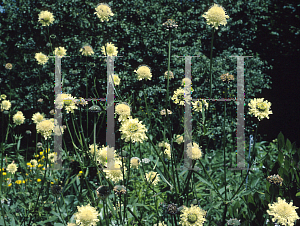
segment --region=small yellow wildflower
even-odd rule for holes
[[[37,179],[37,182],[41,182],[41,179]]]

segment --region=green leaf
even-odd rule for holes
[[[278,154],[278,162],[280,166],[282,165],[283,161],[283,151],[282,153],[279,149]]]
[[[300,192],[299,192],[295,194],[297,195],[295,196],[300,196]]]
[[[287,139],[286,144],[286,149],[288,152],[289,154],[291,152],[292,148],[292,147],[291,143],[289,139]]]
[[[282,133],[280,132],[277,139],[278,141],[278,151],[279,151],[285,147],[284,137]]]

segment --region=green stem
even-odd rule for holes
[[[226,101],[225,101],[224,112],[224,116],[223,133],[223,156],[224,160],[223,164],[224,172],[225,191],[225,206],[223,216],[223,223],[221,224],[225,225],[227,208],[227,190],[226,185],[227,187],[226,174],[226,141],[225,143],[226,137],[225,129],[226,121]],[[225,99],[227,98],[227,88],[226,86],[225,93]]]

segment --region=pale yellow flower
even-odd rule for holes
[[[262,101],[265,99],[263,98],[255,98],[252,100],[249,101],[251,102],[247,105],[250,107],[248,114],[251,114],[258,118],[259,121],[265,118],[269,119],[269,114],[273,114],[271,110],[270,112],[271,103],[266,100],[267,101]]]
[[[146,173],[145,177],[146,175],[146,178],[147,182],[155,185],[160,181],[159,176],[160,175],[156,172],[152,171],[148,173]]]
[[[55,152],[48,154],[48,159],[52,162],[50,163],[54,163],[57,159],[57,153]]]
[[[209,10],[202,15],[205,18],[208,25],[212,25],[216,29],[218,29],[218,26],[223,25],[225,26],[227,24],[227,20],[226,19],[230,18],[229,17],[226,13],[223,7],[218,5],[219,4],[214,4]]]
[[[140,122],[137,118],[133,119],[130,115],[129,119],[126,120],[122,122],[121,127],[119,130],[121,133],[121,139],[125,139],[125,143],[126,142],[130,141],[134,143],[136,142],[140,142],[143,143],[144,140],[148,139],[145,133],[146,132],[148,131],[146,127],[142,124],[141,120]]]
[[[13,116],[13,120],[16,125],[20,125],[24,123],[25,119],[25,118],[22,112],[20,111],[19,111]]]
[[[117,56],[118,51],[116,51],[117,49],[117,47],[113,46],[115,45],[110,43],[112,42],[106,44],[106,49],[105,46],[102,46],[101,49],[102,53],[106,56],[106,55],[111,56]]]
[[[158,145],[159,147],[164,149],[164,154],[168,156],[166,157],[169,159],[171,159],[171,148],[170,144],[164,141],[160,142]]]
[[[17,168],[18,168],[16,164],[14,163],[10,163],[12,164],[9,164],[6,168],[7,171],[12,174],[16,174],[14,173],[17,172]]]
[[[187,146],[187,154],[189,158],[193,160],[199,159],[203,156],[202,155],[201,149],[200,149],[198,144],[194,142],[193,141],[193,146],[190,142]]]
[[[295,210],[299,208],[292,205],[294,204],[291,201],[289,204],[284,200],[282,200],[279,196],[278,198],[278,202],[276,202],[272,204],[268,204],[269,208],[267,211],[268,214],[273,216],[272,221],[275,222],[279,223],[286,226],[293,226],[296,220],[299,219],[299,216],[298,216],[296,211]]]
[[[152,76],[151,71],[149,67],[145,65],[143,65],[139,67],[138,70],[134,70],[135,73],[137,73],[137,79],[140,80],[144,79],[147,80],[147,79],[150,80],[151,80]]]
[[[189,208],[185,206],[183,208],[182,213],[180,216],[181,219],[180,224],[184,226],[202,226],[206,220],[205,217],[207,212],[203,210],[199,207],[192,204],[190,208]]]
[[[37,160],[33,159],[30,161],[30,163],[33,167],[37,167],[38,165],[38,164]]]
[[[171,99],[173,100],[175,104],[178,104],[184,106],[185,104],[185,100],[189,104],[192,99],[190,93],[188,94],[186,94],[184,90],[182,88],[178,88],[174,93],[174,94]]]
[[[181,85],[184,86],[186,85],[187,86],[191,85],[191,79],[187,78],[183,78],[182,81]]]
[[[121,166],[122,166],[122,163],[119,158],[116,158],[114,159],[115,165],[114,169],[109,169],[105,170],[107,169],[102,170],[106,173],[107,178],[111,179],[113,182],[117,183],[121,180],[123,180],[123,174]],[[124,165],[124,172],[126,175],[126,171],[127,169]]]
[[[138,157],[132,157],[130,161],[131,167],[134,168],[138,169],[139,165],[140,165],[141,161]]]
[[[164,109],[160,111],[161,116],[162,115],[166,115],[166,110]],[[172,111],[171,111],[168,109],[167,108],[168,115],[171,115],[172,113]]]
[[[122,104],[117,104],[115,108],[115,114],[118,114],[119,115],[118,122],[123,121],[127,120],[127,119],[130,115],[131,110],[130,106],[129,106],[125,103],[120,103]]]
[[[3,100],[1,103],[1,111],[5,110],[9,110],[11,107],[11,102],[8,100]]]
[[[44,115],[39,113],[38,111],[37,113],[33,114],[32,119],[35,124],[37,124],[37,123],[42,121],[44,119]]]
[[[89,56],[94,54],[92,47],[88,45],[84,46],[80,49],[80,52],[82,52],[82,55]]]
[[[90,206],[90,204],[89,204],[85,206],[77,206],[78,212],[74,214],[75,220],[76,220],[76,224],[82,226],[96,226],[99,221],[98,217],[99,215],[99,214],[96,209],[96,208]]]
[[[41,133],[42,135],[42,137],[43,135],[46,141],[51,135],[54,129],[54,123],[50,120],[44,120],[36,124],[37,133]]]
[[[48,58],[49,60],[48,56],[47,56],[41,52],[39,53],[37,53],[35,54],[35,58],[38,62],[38,64],[44,65],[46,62],[47,64]]]
[[[5,66],[6,69],[11,70],[12,68],[12,64],[11,63],[7,63]]]
[[[56,47],[54,53],[55,57],[56,55],[60,57],[66,56],[66,54],[67,50],[63,47]]]
[[[176,135],[176,139],[175,142],[178,142],[176,143],[181,144],[183,142],[184,142],[183,136],[181,135]]]
[[[5,94],[1,94],[0,96],[0,100],[5,100],[7,96]]]
[[[55,101],[55,107],[58,109],[62,109],[64,106],[66,111],[68,114],[69,112],[74,113],[74,109],[78,109],[78,107],[76,105],[76,100],[71,94],[61,93],[63,94],[58,94],[58,95]]]
[[[208,109],[208,103],[204,100],[205,101],[201,101],[197,100],[199,101],[192,102],[193,108],[194,111],[198,112],[202,112],[202,105],[203,103],[205,107],[204,108],[205,111],[205,108]]]
[[[110,7],[109,6],[109,5],[101,3],[102,4],[100,4],[95,8],[96,12],[93,14],[96,14],[101,21],[101,22],[108,21],[109,21],[108,17],[115,15],[112,12]]]
[[[41,11],[39,15],[39,17],[38,21],[42,23],[42,26],[48,26],[54,22],[54,18],[52,13],[48,11]]]
[[[159,222],[159,224],[154,224],[154,226],[166,226],[168,225],[163,222]]]
[[[118,75],[115,74],[113,75],[114,85],[119,85],[120,83],[120,79]]]

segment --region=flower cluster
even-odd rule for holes
[[[36,53],[35,56],[35,58],[38,62],[38,64],[43,65],[47,63],[49,59],[47,55],[46,55],[41,52],[40,53]]]
[[[55,105],[57,109],[62,109],[64,106],[68,114],[70,112],[73,113],[74,113],[74,109],[78,109],[75,104],[76,102],[75,98],[73,96],[69,94],[61,93],[63,94],[58,94],[58,95],[55,101]]]
[[[230,83],[229,82],[234,80],[234,76],[233,75],[229,75],[229,73],[225,73],[227,74],[222,74],[220,77],[220,79],[224,82],[228,81],[226,82]]]
[[[147,80],[145,79],[151,80],[152,76],[151,71],[149,67],[145,65],[143,65],[139,67],[138,70],[134,70],[135,73],[137,73],[137,79],[140,80],[144,79]]]
[[[282,186],[283,179],[278,175],[274,175],[276,174],[269,176],[268,175],[267,179],[269,183]]]
[[[283,200],[279,197],[278,200],[279,201],[272,204],[268,204],[269,208],[267,211],[268,214],[273,216],[272,221],[275,222],[279,223],[283,225],[293,226],[295,221],[295,220],[299,219],[299,216],[298,216],[296,211],[294,210],[298,209],[298,207],[294,207],[292,202],[289,203],[289,204]]]
[[[215,4],[206,12],[205,12],[203,16],[206,20],[208,25],[212,25],[215,29],[218,29],[218,26],[223,25],[225,26],[227,23],[226,19],[230,18],[229,17],[226,13],[223,7],[218,5],[219,4]]]
[[[136,157],[132,157],[130,161],[131,167],[134,168],[138,169],[138,168],[141,163],[141,162],[140,158]]]
[[[44,114],[40,114],[38,111],[37,113],[33,114],[32,119],[35,124],[39,123],[39,122],[43,121],[44,117]]]
[[[189,158],[193,160],[199,159],[203,156],[202,155],[201,149],[200,149],[198,144],[193,142],[193,146],[190,142],[187,146],[187,154]]]
[[[139,142],[143,143],[143,141],[147,139],[145,132],[149,131],[148,130],[142,123],[142,122],[137,119],[138,118],[132,119],[131,115],[127,120],[126,120],[122,122],[121,127],[119,130],[122,134],[121,137],[121,139],[125,139],[125,142],[129,142],[128,141],[135,143],[135,142]]]
[[[19,111],[13,116],[13,120],[16,125],[20,125],[24,123],[25,119],[25,118],[22,112],[20,111]]]
[[[171,99],[173,100],[175,104],[178,104],[184,106],[186,101],[189,104],[192,99],[190,94],[189,93],[185,93],[185,92],[182,88],[178,88],[174,93],[174,94]]]
[[[159,182],[159,176],[158,178],[159,174],[156,172],[152,171],[148,173],[146,173],[145,177],[146,175],[146,178],[147,182],[155,185]]]
[[[173,29],[178,27],[177,23],[173,20],[172,19],[168,19],[167,21],[162,24],[162,25],[166,27],[166,30]]]
[[[112,12],[110,7],[108,6],[110,5],[104,4],[100,4],[95,8],[96,12],[93,14],[96,14],[101,21],[101,22],[108,21],[109,21],[108,17],[115,15]]]
[[[96,208],[90,206],[90,204],[89,204],[85,206],[77,206],[78,212],[74,214],[76,222],[77,225],[86,226],[96,226],[99,221],[98,217],[99,213],[96,210]]]
[[[118,122],[127,120],[130,115],[131,110],[130,106],[126,103],[120,103],[122,104],[117,104],[115,108],[115,114],[118,114],[119,115]]]
[[[192,204],[190,208],[184,206],[182,210],[182,214],[180,216],[181,220],[180,223],[184,226],[199,226],[203,225],[206,220],[205,218],[206,214],[206,211],[203,210],[199,207]]]
[[[117,56],[118,50],[117,52],[117,47],[113,46],[115,45],[110,43],[112,42],[108,43],[107,42],[106,46],[102,46],[101,49],[102,53],[106,56],[106,55],[111,56]]]
[[[117,183],[121,180],[123,180],[123,174],[121,166],[122,166],[122,163],[120,159],[115,157],[114,161],[115,163],[114,167],[113,169],[109,169],[109,167],[106,171],[106,169],[102,170],[106,173],[106,176],[114,182]],[[124,169],[125,174],[127,169],[125,166]]]
[[[202,108],[203,106],[202,107],[203,103],[205,107],[203,108],[205,111],[205,108],[208,109],[208,103],[204,100],[205,101],[201,101],[197,100],[199,101],[192,102],[193,108],[194,111],[198,112],[202,112]]]
[[[51,135],[54,129],[54,123],[50,120],[44,120],[36,124],[37,133],[41,133],[42,135],[42,137],[43,135],[46,141]]]
[[[48,26],[54,22],[54,18],[52,13],[48,11],[43,11],[41,12],[40,12],[39,16],[38,21],[42,23],[42,26]]]
[[[269,114],[273,114],[271,110],[270,112],[271,103],[267,101],[264,101],[264,98],[255,98],[252,100],[249,101],[251,102],[247,105],[250,107],[248,114],[251,114],[258,118],[259,121],[265,118],[269,119]]]
[[[67,50],[63,47],[56,47],[54,53],[55,57],[56,56],[62,57],[67,55],[66,54]]]
[[[2,100],[0,107],[1,108],[1,112],[4,110],[8,111],[11,107],[11,102],[8,100]],[[0,99],[1,101],[1,97]]]
[[[82,51],[82,55],[89,56],[93,55],[94,53],[92,47],[88,45],[83,46],[80,50],[81,53]]]

